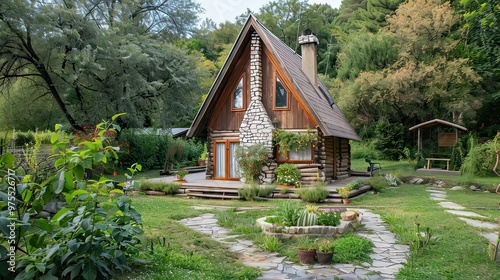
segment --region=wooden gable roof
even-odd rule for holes
[[[250,15],[240,33],[224,65],[217,76],[208,94],[206,99],[195,118],[187,135],[189,137],[205,137],[208,119],[205,117],[210,115],[218,99],[216,93],[226,74],[231,73],[230,69],[236,63],[232,61],[240,55],[248,42],[251,34],[254,31],[258,33],[264,45],[269,49],[283,71],[288,77],[304,102],[308,110],[325,136],[333,136],[347,139],[360,140],[360,138],[351,126],[339,108],[334,102],[326,87],[318,77],[318,87],[314,87],[302,70],[302,58],[292,49],[283,42],[266,28],[252,15]]]

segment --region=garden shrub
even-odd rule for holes
[[[277,216],[278,216],[282,217],[283,225],[286,226],[295,226],[299,217],[300,205],[297,201],[286,200],[281,202],[280,202],[279,206],[277,209]]]
[[[317,224],[319,225],[328,226],[336,226],[340,225],[341,221],[341,213],[340,211],[336,211],[333,209],[327,209],[323,210],[318,210]]]
[[[373,245],[372,241],[366,238],[350,233],[345,235],[334,241],[335,249],[335,253],[333,259],[334,263],[353,263],[372,262],[369,254],[373,252]]]
[[[384,189],[388,187],[388,183],[386,179],[384,177],[380,176],[375,176],[366,180],[365,182],[368,186],[369,184],[375,192],[380,192]]]
[[[493,175],[492,169],[495,164],[496,156],[495,158],[496,153],[494,148],[493,141],[489,141],[483,144],[471,145],[470,150],[467,155],[460,169],[463,174],[467,174],[479,176],[484,176]]]
[[[50,138],[53,145],[56,173],[50,175],[48,180],[40,184],[30,181],[30,176],[20,178],[10,172],[16,157],[5,153],[0,159],[0,172],[5,173],[0,184],[0,194],[2,198],[0,221],[0,229],[2,233],[10,232],[8,225],[11,221],[17,224],[14,230],[15,236],[23,237],[15,248],[18,263],[16,269],[17,279],[60,279],[65,278],[101,279],[114,278],[120,273],[131,270],[131,264],[141,261],[139,247],[143,236],[141,215],[135,210],[129,197],[123,195],[123,191],[113,188],[112,180],[103,177],[96,180],[87,180],[84,175],[86,170],[101,166],[112,160],[117,160],[118,156],[110,144],[111,140],[106,136],[107,132],[119,130],[119,127],[111,122],[103,122],[97,126],[94,138],[78,142],[79,149],[70,149],[70,139],[64,134],[57,132]],[[64,199],[58,203],[63,205],[51,219],[37,216],[50,201],[59,197]],[[9,208],[4,198],[14,197],[15,208]],[[4,245],[0,245],[0,259],[5,260],[7,250]],[[6,269],[0,269],[0,277],[13,279]],[[142,168],[139,164],[135,164],[129,169],[131,175]],[[11,191],[11,183],[14,178],[18,182]],[[6,210],[12,210],[11,216]],[[113,120],[121,115],[114,115]]]
[[[283,163],[278,166],[274,171],[277,177],[277,183],[280,184],[292,186],[300,186],[300,182],[299,180],[300,176],[300,172],[298,168],[295,164],[285,163]]]
[[[274,185],[260,186],[257,184],[248,184],[241,188],[238,188],[238,194],[241,199],[249,200],[253,200],[259,197],[263,198],[267,197],[275,190],[276,186]]]
[[[373,141],[353,141],[350,146],[351,146],[351,158],[354,159],[363,159],[367,158],[374,159],[382,159],[383,157],[382,153],[375,148],[373,144]]]
[[[181,184],[176,183],[172,182],[168,183],[165,183],[162,189],[161,190],[166,194],[172,195],[176,194],[181,187]]]
[[[241,145],[236,148],[235,155],[236,156],[239,168],[246,183],[251,183],[257,180],[262,171],[262,169],[268,161],[268,155],[269,151],[265,146],[261,144],[246,146],[241,146]]]
[[[312,187],[304,187],[299,189],[294,192],[299,195],[302,200],[313,203],[317,203],[327,198],[329,194],[329,192],[324,185],[316,185]]]

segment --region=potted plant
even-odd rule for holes
[[[352,189],[352,187],[348,185],[344,186],[346,187],[338,188],[337,190],[341,197],[342,197],[343,201],[344,204],[348,204],[348,201],[349,195]]]
[[[284,164],[279,165],[274,171],[277,177],[277,181],[278,185],[299,187],[300,185],[299,176],[300,178],[300,172],[297,166],[293,164],[288,163],[284,163]]]
[[[316,251],[316,246],[315,242],[308,237],[302,237],[298,239],[298,243],[297,247],[298,251],[298,256],[299,260],[302,265],[314,265],[315,261]]]
[[[333,256],[334,250],[334,244],[331,240],[327,239],[321,239],[317,244],[317,253],[316,251],[318,262],[323,265],[327,265],[331,264]]]
[[[190,172],[186,171],[188,170],[182,169],[176,172],[173,173],[175,174],[177,179],[173,181],[178,182],[183,182],[187,181],[183,178]]]
[[[207,147],[205,143],[204,145],[204,149],[202,153],[201,153],[197,162],[198,164],[198,166],[205,166],[206,164]]]

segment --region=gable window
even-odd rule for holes
[[[236,110],[243,109],[244,109],[244,101],[243,82],[243,77],[242,77],[236,87],[233,93],[232,104],[232,109]]]
[[[277,158],[277,162],[312,162],[313,160],[313,150],[312,145],[310,142],[308,145],[302,148],[297,150],[293,149],[289,151],[284,154],[279,154],[279,152],[276,153],[278,153]]]
[[[275,100],[274,105],[275,109],[288,109],[288,93],[287,91],[280,80],[278,76],[276,76],[275,87]]]

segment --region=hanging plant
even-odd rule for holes
[[[306,147],[311,143],[315,142],[317,139],[317,132],[311,133],[308,129],[306,133],[298,133],[282,130],[277,128],[273,133],[273,140],[277,146],[279,146],[279,154],[285,154],[291,150],[295,150],[297,151]]]

